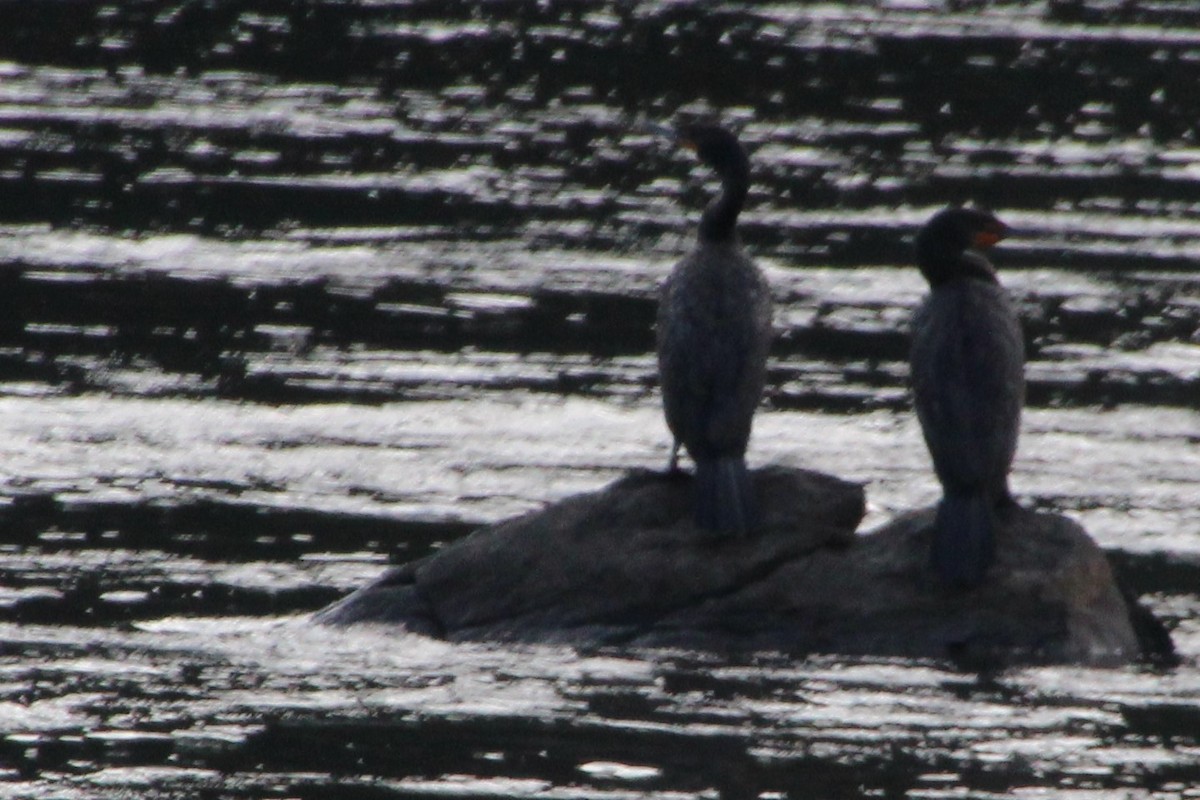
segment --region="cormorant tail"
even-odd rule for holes
[[[695,495],[695,521],[698,527],[721,534],[741,536],[748,535],[757,524],[757,511],[751,480],[744,458],[740,456],[696,460]]]
[[[946,493],[937,509],[931,562],[944,584],[956,587],[970,587],[979,584],[994,557],[994,520],[991,502],[984,491],[969,493]]]

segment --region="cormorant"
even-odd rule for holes
[[[696,246],[675,267],[662,288],[657,318],[657,359],[666,421],[675,439],[668,469],[675,472],[681,443],[696,464],[694,518],[699,528],[724,534],[747,535],[757,523],[757,510],[745,458],[754,413],[763,391],[771,334],[772,307],[768,283],[758,267],[743,253],[735,227],[749,187],[749,159],[734,134],[716,125],[688,124],[676,129],[676,140],[721,176],[722,192],[703,210]]]
[[[983,252],[1004,237],[1007,227],[989,212],[952,207],[934,215],[916,237],[916,260],[932,291],[914,314],[910,364],[916,411],[944,494],[937,510],[931,562],[944,584],[963,588],[980,582],[993,559],[996,512],[1013,504],[1008,485],[1008,475],[1016,448],[1024,393],[1024,351],[1021,327],[1012,303]]]

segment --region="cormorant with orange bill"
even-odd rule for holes
[[[1024,394],[1024,349],[1021,328],[1012,301],[999,283],[994,269],[983,253],[1004,236],[1008,228],[988,211],[952,207],[934,215],[916,237],[916,260],[931,289],[913,318],[910,366],[916,411],[944,494],[937,510],[931,561],[942,582],[951,587],[967,587],[979,584],[994,557],[997,511],[1013,504],[1007,479],[1016,449]]]

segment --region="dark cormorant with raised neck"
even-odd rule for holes
[[[978,584],[994,559],[996,513],[1013,504],[1008,485],[1008,475],[1016,449],[1024,394],[1024,351],[1021,327],[1011,300],[999,283],[995,270],[982,253],[1005,235],[1007,228],[992,214],[974,209],[950,208],[937,213],[916,236],[916,260],[932,291],[914,314],[910,366],[916,411],[944,494],[937,510],[931,561],[942,582],[951,587],[968,587]]]
[[[690,123],[676,129],[677,141],[720,175],[723,190],[703,211],[696,245],[675,267],[662,288],[657,319],[657,354],[665,417],[675,440],[668,469],[675,472],[681,443],[696,464],[694,518],[699,528],[727,535],[747,535],[757,524],[757,509],[745,459],[754,411],[760,400],[765,382],[767,356],[772,335],[770,289],[762,273],[742,250],[735,227],[749,187],[749,159],[735,136],[720,126]]]

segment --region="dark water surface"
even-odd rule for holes
[[[281,798],[488,797],[608,798],[873,797],[1200,798],[1200,257],[1200,9],[1191,2],[696,4],[677,2],[124,2],[0,0],[0,796]],[[1104,545],[1133,591],[1171,627],[1182,664],[1114,670],[1040,668],[980,676],[937,664],[451,645],[383,630],[314,631],[305,615],[383,571],[489,522],[665,461],[669,442],[655,393],[651,327],[656,284],[687,246],[712,179],[637,124],[714,111],[736,125],[754,154],[754,184],[742,234],[775,286],[779,336],[750,460],[813,467],[867,484],[870,527],[938,496],[905,392],[906,321],[924,286],[907,261],[911,232],[942,203],[969,200],[994,207],[1016,232],[995,256],[1026,320],[1031,401],[1013,480],[1022,503],[1072,514]]]

